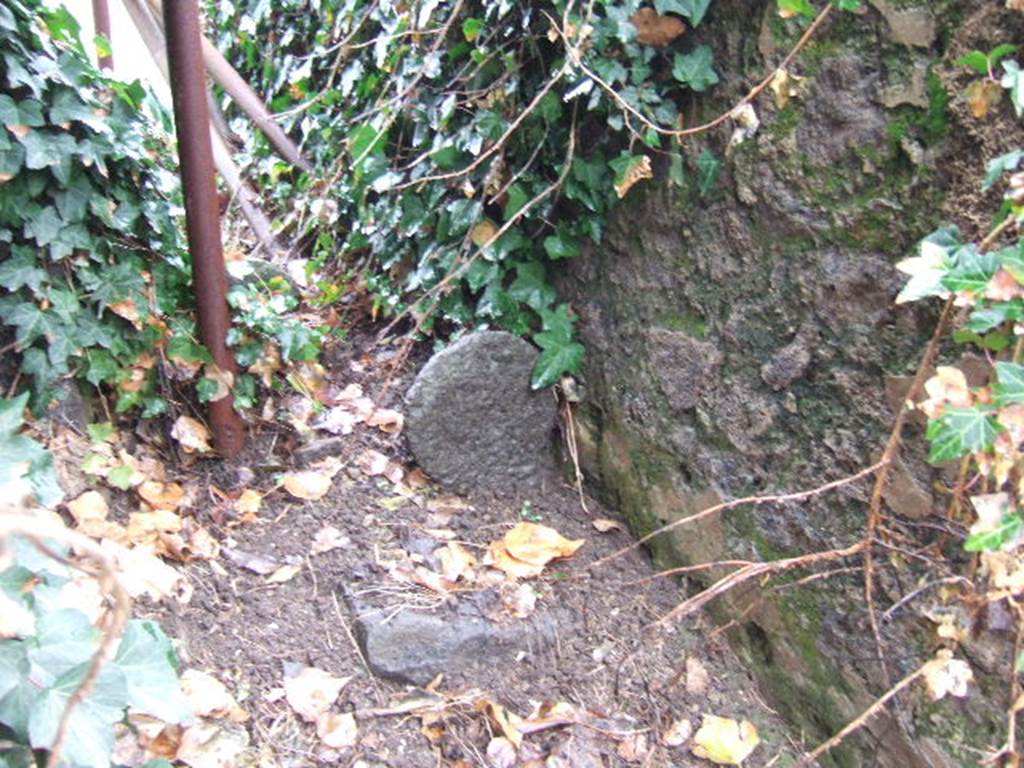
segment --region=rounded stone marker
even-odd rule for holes
[[[550,390],[531,391],[531,373],[539,352],[525,340],[504,331],[483,331],[469,334],[430,359],[406,394],[406,434],[416,460],[427,474],[454,490],[465,492],[478,490],[511,491],[538,484],[552,465],[551,434],[557,406]]]

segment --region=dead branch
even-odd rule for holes
[[[655,626],[662,626],[696,612],[716,598],[749,581],[774,575],[789,570],[850,557],[863,553],[867,546],[867,542],[861,541],[847,548],[829,550],[766,562],[755,563],[742,567],[719,580],[706,589],[681,603],[655,622]]]
[[[47,760],[47,768],[58,768],[63,747],[74,710],[89,695],[102,668],[112,655],[115,645],[119,641],[131,610],[131,599],[119,579],[114,560],[91,539],[67,528],[50,519],[23,514],[2,514],[0,518],[0,540],[15,535],[24,537],[44,552],[48,549],[44,541],[49,540],[67,544],[92,561],[99,568],[98,580],[102,592],[112,600],[113,605],[104,618],[100,644],[81,683],[68,700],[61,717]],[[74,567],[89,573],[79,565],[71,563]]]
[[[744,497],[712,506],[693,514],[667,524],[647,534],[631,544],[590,564],[587,568],[593,568],[601,566],[612,560],[616,559],[641,546],[654,538],[677,528],[700,520],[710,515],[748,504],[756,505],[802,501],[812,498],[855,482],[876,472],[883,466],[885,462],[878,462],[850,476],[826,483],[813,489],[785,494],[752,496]]]
[[[654,123],[622,98],[615,89],[582,62],[578,48],[570,45],[563,28],[552,25],[566,47],[568,59],[603,90],[609,94],[621,110],[633,116],[647,128],[665,136],[669,136],[677,139],[702,133],[716,127],[732,117],[743,106],[750,103],[767,88],[780,73],[784,73],[802,49],[810,40],[828,17],[832,10],[832,4],[828,3],[809,26],[780,64],[758,83],[734,106],[710,121],[694,127],[683,129],[667,129]]]
[[[837,746],[848,736],[862,727],[891,700],[920,677],[933,662],[929,661],[913,672],[906,676],[873,703],[861,714],[831,738],[817,747],[811,753],[804,755],[797,764],[797,768],[810,765],[826,752]]]

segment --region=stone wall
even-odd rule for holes
[[[935,307],[894,307],[893,300],[903,281],[893,265],[950,212],[942,194],[962,171],[977,179],[986,157],[959,138],[959,112],[944,84],[972,17],[982,14],[1019,33],[1019,18],[989,2],[873,2],[866,14],[837,17],[808,48],[794,68],[801,92],[783,108],[760,99],[761,132],[730,152],[722,179],[710,194],[660,181],[636,187],[614,217],[603,243],[567,266],[560,285],[580,317],[580,333],[588,351],[580,420],[582,460],[589,479],[642,533],[728,497],[808,488],[852,473],[876,460],[935,319]],[[886,688],[867,621],[859,573],[850,573],[803,586],[735,593],[717,605],[715,619],[736,622],[729,634],[741,655],[753,666],[771,704],[805,733],[810,746],[838,730]],[[726,558],[766,559],[848,545],[862,536],[869,481],[807,503],[738,509],[655,541],[654,554],[664,566]],[[1001,694],[983,683],[966,705],[932,705],[916,695],[905,697],[899,715],[876,719],[866,734],[828,759],[842,765],[924,766],[976,761],[961,745],[999,744]],[[798,30],[778,19],[774,4],[716,0],[705,33],[716,50],[723,83],[687,122],[693,124],[726,108],[787,51]],[[911,526],[946,503],[935,495],[919,425],[908,430],[907,449],[888,490],[888,512]],[[884,631],[894,678],[912,670],[933,651],[934,630],[912,613]],[[899,573],[887,565],[880,574],[879,603],[889,605],[907,591]],[[684,147],[692,158],[708,145],[721,157],[729,127]],[[915,571],[908,563],[904,576],[912,585]]]

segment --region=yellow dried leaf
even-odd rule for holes
[[[234,373],[222,369],[214,363],[209,363],[204,368],[204,378],[213,382],[216,387],[209,401],[213,403],[229,396],[234,385]]]
[[[494,724],[508,741],[517,749],[522,745],[523,735],[518,727],[524,720],[514,713],[507,710],[501,705],[489,700],[485,700],[477,707],[487,714]]]
[[[322,715],[328,711],[346,684],[350,681],[352,677],[336,677],[321,669],[310,667],[304,667],[297,674],[285,677],[283,685],[288,703],[297,714],[308,722],[315,722]]]
[[[791,99],[799,95],[801,88],[799,84],[802,78],[793,75],[784,69],[778,69],[774,75],[770,84],[770,87],[773,93],[776,106],[781,109],[786,107]]]
[[[631,188],[637,183],[642,180],[654,178],[650,158],[645,155],[634,160],[618,180],[615,182],[614,187],[617,195],[620,199],[624,198]]]
[[[483,247],[491,243],[492,239],[497,235],[499,228],[492,220],[485,218],[474,226],[470,233],[471,241],[478,247]]]
[[[263,495],[256,491],[251,489],[245,489],[234,502],[234,507],[237,512],[244,514],[254,514],[259,511],[262,503]]]
[[[134,543],[152,543],[156,541],[159,533],[176,533],[182,530],[182,519],[172,511],[159,509],[151,512],[144,512],[132,513],[129,517],[127,532],[128,538]]]
[[[680,746],[686,743],[691,737],[693,731],[691,721],[685,718],[676,721],[661,735],[662,743],[670,747]]]
[[[342,749],[354,746],[358,736],[358,729],[354,714],[350,712],[339,714],[327,712],[317,718],[316,729],[317,735],[324,744],[333,749]]]
[[[285,473],[283,480],[283,485],[287,492],[297,498],[308,500],[317,500],[323,498],[332,486],[332,475],[309,470]]]
[[[933,700],[938,700],[949,694],[959,697],[967,696],[969,682],[973,680],[973,673],[968,664],[961,660],[953,658],[953,652],[944,648],[938,651],[935,658],[926,664],[923,673],[926,686]]]
[[[740,765],[752,752],[760,742],[756,727],[745,719],[741,724],[735,720],[711,715],[705,715],[701,727],[694,736],[691,751],[697,756],[721,765]]]
[[[184,489],[178,483],[163,483],[151,480],[142,483],[136,487],[136,491],[145,502],[155,509],[174,511],[179,507],[185,495]]]
[[[1003,95],[1003,88],[999,83],[986,79],[980,79],[971,83],[964,92],[971,114],[977,119],[983,119],[1001,102]]]
[[[652,7],[642,7],[629,19],[637,29],[636,40],[642,44],[660,48],[665,47],[685,32],[686,28],[685,24],[676,16],[659,14]]]
[[[491,565],[505,573],[509,577],[514,579],[525,578],[532,578],[540,575],[543,571],[544,566],[528,563],[513,557],[508,553],[503,540],[499,540],[489,545],[486,564]]]
[[[608,519],[594,519],[591,524],[593,528],[599,532],[603,533],[622,528],[622,524],[617,521]]]
[[[301,566],[297,565],[284,565],[277,569],[270,575],[266,579],[267,583],[285,583],[295,577],[301,570]]]
[[[529,563],[542,566],[554,559],[571,556],[583,545],[585,540],[568,540],[551,527],[529,522],[521,522],[505,534],[503,541],[508,554],[517,559]]]
[[[109,511],[108,505],[105,498],[98,491],[86,491],[75,499],[67,503],[68,510],[79,525],[97,521],[104,521]]]
[[[142,326],[140,318],[140,313],[138,308],[134,301],[130,299],[121,300],[107,305],[110,310],[119,316],[129,321],[132,325],[141,330]]]
[[[366,424],[370,426],[377,426],[382,432],[395,435],[400,433],[404,424],[404,417],[400,412],[389,409],[375,409],[371,415],[366,420]]]
[[[324,553],[334,549],[348,547],[351,543],[351,539],[337,528],[332,526],[325,526],[319,530],[315,536],[311,546],[310,553],[315,555]]]
[[[204,453],[211,451],[209,430],[200,422],[190,417],[183,415],[177,418],[171,430],[171,436],[178,441],[182,448],[187,453],[199,452]]]
[[[235,722],[245,722],[249,716],[240,706],[224,684],[213,676],[200,670],[190,669],[181,674],[181,688],[192,709],[193,714],[200,717],[226,718]]]
[[[280,370],[282,366],[280,352],[277,346],[268,342],[264,347],[263,351],[259,359],[253,365],[249,366],[248,371],[260,377],[261,381],[265,387],[270,387],[273,382],[273,375]]]
[[[461,578],[465,580],[471,580],[474,574],[474,570],[478,564],[477,558],[464,547],[456,542],[449,542],[446,546],[436,550],[434,554],[440,562],[442,575],[449,581],[456,582]]]

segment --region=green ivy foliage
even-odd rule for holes
[[[0,8],[0,124],[0,286],[0,318],[15,330],[15,343],[22,356],[21,372],[31,375],[38,405],[47,403],[57,380],[76,373],[94,385],[114,387],[119,411],[140,405],[150,415],[166,410],[166,403],[157,393],[154,365],[144,363],[167,332],[164,318],[190,306],[187,254],[179,226],[178,189],[164,140],[149,127],[147,94],[138,83],[127,85],[103,78],[87,61],[78,36],[78,23],[65,11],[44,13],[38,0],[16,0]],[[178,331],[189,336],[188,322]],[[41,18],[46,32],[36,26]]]
[[[52,401],[58,381],[75,376],[114,395],[117,411],[140,409],[145,417],[165,413],[176,382],[193,384],[200,401],[223,396],[222,376],[206,367],[211,358],[196,338],[190,260],[183,232],[183,211],[169,114],[138,82],[127,84],[106,77],[90,63],[79,37],[79,25],[66,10],[48,11],[39,0],[13,0],[0,7],[0,311],[0,322],[12,328],[14,349],[21,354],[20,370],[32,384],[37,411]],[[323,335],[319,328],[309,327],[296,315],[301,301],[290,281],[262,275],[247,262],[238,262],[230,299],[235,309],[229,341],[242,365],[254,365],[279,346],[284,362],[316,359]],[[247,373],[233,379],[231,390],[239,407],[255,406],[258,380]]]
[[[710,152],[682,148],[628,113],[585,70],[595,73],[624,103],[658,127],[677,128],[688,92],[704,92],[719,81],[711,47],[697,43],[694,30],[712,10],[710,0],[660,0],[654,8],[686,31],[666,45],[641,42],[632,18],[642,6],[640,0],[600,0],[595,3],[536,2],[430,0],[420,5],[376,0],[247,0],[207,4],[217,43],[296,136],[318,167],[311,175],[296,173],[275,157],[263,139],[239,118],[231,122],[244,140],[251,173],[278,203],[285,228],[312,247],[314,267],[359,264],[384,316],[411,310],[421,332],[443,335],[471,326],[493,326],[533,338],[543,352],[532,383],[539,388],[580,369],[584,349],[574,340],[571,308],[559,302],[551,279],[563,261],[602,241],[608,209],[643,175],[630,179],[656,153],[665,155],[675,181],[704,196],[712,191],[721,165]],[[570,43],[578,48],[582,67],[567,59],[565,42],[559,35],[564,15]],[[334,281],[322,281],[326,293]]]
[[[66,706],[87,675],[100,643],[100,632],[82,610],[68,607],[62,590],[77,575],[71,567],[40,552],[30,542],[15,538],[8,542],[14,563],[0,573],[0,595],[4,597],[7,625],[19,627],[16,637],[0,640],[0,765],[22,768],[38,765],[32,750],[45,750],[52,744]],[[192,714],[178,682],[178,661],[170,641],[156,622],[145,620],[129,620],[112,659],[102,667],[89,694],[73,710],[60,764],[77,768],[107,768],[111,765],[116,725],[124,720],[128,708],[170,723],[181,723]],[[48,548],[62,558],[69,555],[67,547],[48,541]],[[154,761],[150,766],[169,765],[166,761]]]

